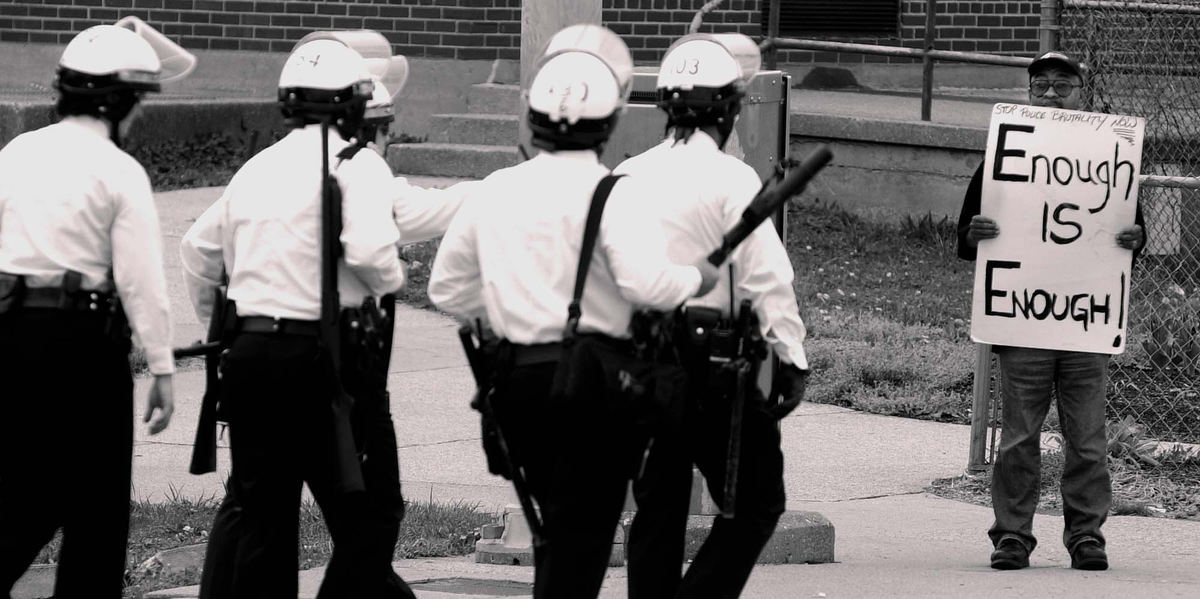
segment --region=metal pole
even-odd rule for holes
[[[974,374],[973,395],[969,452],[968,471],[980,471],[986,469],[987,459],[986,453],[987,431],[991,419],[990,408],[990,388],[992,359],[991,354],[991,345],[979,343],[977,347],[977,357]]]
[[[1030,57],[1010,56],[1005,55],[945,50],[929,50],[904,47],[804,39],[780,38],[775,40],[770,44],[778,48],[857,53],[876,55],[904,57],[919,59],[928,54],[935,60],[944,61],[1019,67],[1025,68],[1034,60]],[[759,48],[768,44],[764,41]]]
[[[1039,52],[1044,52],[1058,49],[1058,25],[1057,21],[1058,11],[1058,0],[1041,0],[1041,16],[1039,28]]]
[[[768,0],[769,4],[768,19],[768,40],[776,40],[779,36],[780,0]],[[778,51],[772,43],[767,52],[766,59],[767,70],[777,70],[777,59]]]
[[[1180,4],[1173,4],[1154,2],[1133,2],[1126,0],[1115,1],[1111,0],[1063,0],[1064,7],[1071,8],[1116,9],[1138,12],[1174,14],[1200,14],[1200,6]],[[1043,6],[1047,3],[1043,0]]]
[[[936,0],[926,0],[926,13],[924,39],[926,52],[923,57],[922,95],[921,100],[921,121],[931,121],[931,115],[933,76],[934,63],[932,56],[928,53],[934,50],[936,35]]]

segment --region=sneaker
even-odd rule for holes
[[[992,553],[990,559],[992,568],[1000,570],[1014,570],[1029,567],[1029,550],[1022,542],[1015,538],[1010,537],[1001,540]]]
[[[1076,544],[1074,548],[1070,551],[1071,559],[1071,567],[1074,569],[1096,571],[1108,569],[1108,562],[1106,552],[1104,548],[1097,540],[1091,539],[1087,539]]]

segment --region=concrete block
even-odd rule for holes
[[[919,217],[931,212],[936,217],[956,218],[961,207],[962,196],[976,167],[983,158],[982,144],[977,152],[947,147],[893,144],[882,141],[861,141],[830,138],[816,138],[793,135],[790,140],[790,155],[799,158],[806,156],[820,143],[829,143],[835,158],[806,189],[801,198],[833,202],[870,220],[895,223],[907,215]]]
[[[429,142],[481,145],[514,146],[518,138],[519,118],[513,115],[468,114],[438,114],[431,117]]]
[[[831,522],[819,513],[790,511],[782,515],[774,533],[757,560],[761,564],[814,563],[829,563],[834,561],[834,528]],[[688,522],[685,545],[685,560],[692,560],[707,537],[717,516],[690,516]]]
[[[508,505],[503,516],[503,531],[498,539],[482,539],[476,542],[475,560],[478,563],[509,565],[533,565],[532,535],[522,509],[518,506]]]
[[[492,70],[486,83],[495,84],[503,84],[520,85],[520,61],[511,59],[496,59],[492,64]]]
[[[504,525],[499,523],[494,524],[488,524],[481,527],[480,533],[481,539],[487,540],[500,539],[504,529]]]
[[[467,97],[467,112],[475,114],[497,114],[516,115],[520,109],[520,89],[519,85],[503,84],[489,84],[472,85],[469,89]]]
[[[162,572],[183,572],[189,570],[200,570],[203,566],[207,543],[199,543],[166,550],[157,553],[155,557],[162,563]]]
[[[396,174],[411,175],[450,176],[463,178],[480,179],[499,169],[515,165],[520,161],[519,153],[515,147],[428,143],[417,144],[390,144],[386,154],[388,163]]]
[[[475,562],[486,564],[524,566],[530,566],[534,564],[532,547],[521,548],[517,547],[505,547],[501,541],[497,539],[486,540],[482,539],[476,542],[475,555]]]

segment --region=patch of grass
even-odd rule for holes
[[[148,362],[143,349],[139,347],[133,347],[129,355],[129,359],[131,371],[134,377],[138,377],[149,376]],[[205,368],[204,357],[191,357],[182,359],[175,360],[176,372],[197,370],[201,370]]]
[[[227,133],[214,133],[183,140],[176,139],[142,144],[129,148],[129,152],[146,169],[154,191],[160,191],[226,185],[238,168],[256,152],[282,136],[283,132],[278,130],[272,139],[261,139],[253,133],[237,136]]]
[[[1174,518],[1200,521],[1200,460],[1190,453],[1176,451],[1159,454],[1157,466],[1137,466],[1120,457],[1110,455],[1109,468],[1113,490],[1111,514]],[[930,493],[947,498],[990,507],[991,471],[935,480],[927,489]],[[1040,477],[1038,513],[1061,515],[1062,506],[1060,482],[1064,464],[1062,452],[1055,450],[1043,451]]]
[[[200,569],[191,569],[181,572],[165,572],[151,558],[161,551],[207,542],[210,528],[221,500],[211,496],[190,499],[173,492],[164,502],[130,502],[130,532],[128,541],[125,598],[133,599],[155,590],[199,584]],[[481,511],[478,505],[462,502],[432,504],[407,502],[394,559],[467,555],[473,552],[478,528],[497,519],[497,514]],[[326,565],[332,551],[332,544],[319,508],[309,500],[300,506],[300,533],[299,552],[300,568],[305,569]],[[40,564],[55,563],[61,546],[61,532],[39,554],[33,563]]]
[[[397,296],[397,301],[416,308],[431,310],[437,310],[427,296],[427,289],[433,260],[440,243],[440,238],[403,246],[403,256],[408,262],[407,281]]]
[[[969,319],[974,264],[957,258],[954,254],[954,244],[943,237],[951,233],[944,227],[938,229],[941,241],[931,241],[918,234],[906,235],[900,226],[867,220],[837,205],[819,201],[802,201],[789,204],[789,234],[788,251],[796,271],[796,293],[806,325],[819,332],[826,317],[838,311],[874,313],[896,323],[923,325],[946,329],[948,336]]]

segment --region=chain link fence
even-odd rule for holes
[[[1153,176],[1143,181],[1140,194],[1149,241],[1133,273],[1127,351],[1113,360],[1109,397],[1109,420],[1132,419],[1146,428],[1146,436],[1161,441],[1200,443],[1200,188],[1200,124],[1200,0],[1159,2],[1086,1],[1062,0],[1059,4],[1059,48],[1084,60],[1091,69],[1091,104],[1094,111],[1143,117],[1147,120],[1141,173]]]

